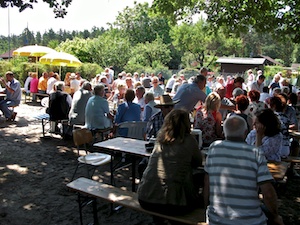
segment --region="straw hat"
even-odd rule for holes
[[[178,103],[180,100],[173,101],[171,97],[169,96],[171,95],[165,94],[161,96],[160,97],[160,104],[155,105],[154,107],[159,108],[165,106],[172,106]]]

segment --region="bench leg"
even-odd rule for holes
[[[93,213],[94,221],[94,225],[99,225],[99,223],[97,213],[97,200],[95,199],[93,199],[93,204],[92,202],[93,206]]]
[[[45,137],[45,119],[42,119],[42,129],[43,137]]]
[[[78,200],[79,210],[80,220],[80,224],[83,225],[82,210],[83,207],[82,206],[80,193],[78,193]]]

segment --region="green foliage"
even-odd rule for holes
[[[55,0],[43,0],[43,2],[48,3],[50,8],[53,8],[53,11],[55,15],[55,18],[61,17],[62,19],[67,13],[67,11],[66,10],[70,4],[71,4],[72,0],[65,0],[61,1]],[[35,3],[39,2],[36,0],[24,1],[26,0],[1,0],[0,2],[0,6],[3,8],[5,8],[9,6],[13,6],[19,8],[19,12],[21,12],[28,8],[33,8]]]
[[[76,56],[81,62],[90,62],[91,57],[89,51],[89,47],[90,39],[84,39],[76,37],[72,40],[69,40],[69,39],[64,42],[60,43],[59,46],[57,46],[56,50],[66,52]]]
[[[188,61],[183,62],[187,67],[191,63],[195,61],[199,63],[201,67],[210,65],[213,61],[207,61],[206,55],[220,56],[227,55],[236,55],[238,56],[242,54],[242,43],[241,39],[233,37],[225,38],[225,35],[220,31],[213,33],[209,30],[209,26],[204,20],[200,19],[197,23],[193,24],[184,23],[178,26],[173,27],[171,31],[171,36],[174,40],[173,42],[174,46],[180,50],[188,56]],[[193,58],[190,57],[193,56]]]
[[[286,72],[283,67],[279,66],[265,66],[264,69],[264,75],[267,77],[272,77],[272,79],[274,75],[281,71],[283,74],[283,76],[287,75],[285,74]]]
[[[104,71],[104,69],[98,65],[94,63],[84,63],[83,65],[78,68],[76,68],[76,71],[80,72],[82,77],[90,81],[98,74]]]
[[[88,49],[89,54],[90,52],[91,61],[98,64],[104,68],[110,66],[114,66],[118,72],[119,71],[122,70],[127,63],[130,57],[131,51],[131,46],[128,38],[122,36],[122,34],[118,30],[112,29],[97,38],[92,40],[89,44]]]
[[[300,16],[300,5],[298,1],[294,0],[284,0],[280,1],[274,0],[261,0],[257,1],[241,0],[216,0],[212,1],[196,0],[154,0],[153,2],[152,9],[162,15],[167,17],[174,22],[186,18],[190,19],[191,15],[199,13],[202,9],[207,16],[207,21],[209,22],[212,29],[217,30],[221,27],[226,27],[225,34],[237,33],[235,34],[247,33],[253,29],[260,33],[270,33],[277,39],[287,36],[291,37],[294,43],[300,43],[300,28],[299,24]]]
[[[163,43],[170,43],[171,41],[169,34],[170,27],[166,18],[155,15],[151,15],[150,10],[148,3],[138,4],[135,3],[135,6],[132,8],[127,7],[118,15],[114,24],[115,27],[120,29],[124,35],[128,38],[131,44],[134,45],[141,43],[151,42],[155,40],[159,37],[162,39]]]

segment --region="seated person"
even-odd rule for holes
[[[125,102],[119,105],[116,114],[115,121],[116,125],[117,125],[123,122],[132,121],[141,121],[140,114],[141,116],[141,108],[138,104],[131,102],[133,101],[135,97],[135,93],[133,89],[127,89],[126,93],[125,94]],[[120,129],[118,129],[118,135],[126,137],[127,136],[127,132],[128,130],[124,128]]]
[[[85,127],[86,127],[90,130],[94,131],[98,129],[103,129],[108,128],[112,126],[111,121],[113,117],[110,112],[109,109],[108,101],[104,98],[105,93],[105,89],[104,85],[99,84],[94,87],[94,96],[90,97],[86,105],[85,112]]]
[[[28,72],[28,76],[25,81],[24,85],[24,89],[26,93],[30,93],[30,89],[32,77],[32,73],[30,72]]]
[[[154,76],[152,79],[152,86],[149,91],[149,92],[153,93],[153,94],[155,98],[155,99],[159,99],[159,95],[160,96],[164,94],[164,91],[159,84],[159,80],[158,77]]]
[[[50,121],[68,120],[68,116],[69,112],[72,102],[72,97],[68,94],[64,92],[64,82],[59,81],[57,82],[56,82],[54,86],[54,90],[49,96],[49,107],[47,111],[50,117]]]
[[[239,95],[236,99],[236,111],[232,113],[231,113],[227,116],[237,115],[245,119],[245,120],[247,124],[248,130],[248,134],[253,127],[253,121],[251,117],[246,114],[245,113],[245,112],[249,105],[249,101],[247,97],[244,95]]]
[[[276,161],[280,162],[281,160],[280,151],[282,143],[283,137],[280,131],[281,125],[277,117],[271,109],[265,109],[258,111],[255,115],[254,126],[255,128],[247,135],[246,142],[251,145],[255,145],[261,149],[265,156],[268,161]]]
[[[223,137],[221,124],[222,120],[222,116],[220,112],[219,111],[221,104],[221,99],[219,95],[215,92],[212,92],[206,97],[205,102],[203,107],[199,107],[196,112],[194,124],[194,128],[202,130],[203,146],[207,147],[214,141]]]
[[[273,178],[267,166],[267,161],[264,155],[256,147],[248,145],[244,142],[247,131],[247,125],[244,119],[235,115],[226,119],[224,123],[224,127],[225,141],[215,141],[209,148],[204,169],[206,173],[204,181],[204,201],[207,208],[206,213],[207,223],[211,225],[228,224],[232,225],[251,224],[267,224],[267,215],[269,224],[277,224],[283,225],[282,219],[278,213],[277,198],[276,192],[272,184]],[[259,188],[261,192],[264,204],[263,206],[259,196]],[[268,213],[264,214],[262,205]]]
[[[290,152],[290,146],[289,127],[290,123],[291,123],[289,119],[284,113],[285,105],[285,101],[284,97],[277,95],[278,96],[273,96],[270,100],[270,107],[278,118],[280,122],[281,126],[281,132],[283,136],[282,146],[281,147],[280,154],[282,158],[287,158]]]
[[[4,100],[0,100],[0,109],[3,113],[6,118],[7,121],[14,121],[16,116],[16,112],[12,112],[8,107],[14,106],[18,106],[20,104],[21,100],[21,93],[22,95],[20,82],[16,79],[15,80],[13,72],[9,71],[5,74],[6,81],[4,78],[0,78],[0,81],[5,89],[4,93],[6,94],[6,98]]]
[[[146,104],[144,109],[143,116],[143,121],[149,121],[150,118],[155,114],[161,110],[155,107],[156,104],[154,100],[154,96],[153,93],[149,92],[145,94],[145,104]]]
[[[85,111],[86,105],[89,99],[92,95],[92,87],[91,83],[87,82],[84,82],[82,86],[79,90],[74,93],[72,101],[71,108],[69,114],[69,121],[70,125],[78,124],[79,125],[84,125],[85,123]]]
[[[199,191],[193,182],[193,168],[196,168],[202,164],[201,154],[198,148],[198,144],[195,138],[190,133],[190,125],[189,116],[187,112],[181,109],[174,109],[165,117],[163,125],[159,133],[152,153],[150,157],[149,162],[143,175],[137,191],[139,201],[142,207],[148,210],[154,211],[165,214],[176,215],[185,213],[193,209],[199,205],[200,200],[198,194]]]
[[[260,111],[260,110],[268,108],[268,105],[265,103],[261,101],[259,101],[260,95],[260,93],[259,92],[255,90],[252,90],[248,92],[248,98],[250,99],[250,103],[248,107],[245,112],[247,115],[251,117],[253,121],[255,120],[255,116],[256,112]]]
[[[31,72],[32,79],[30,83],[30,93],[33,93],[32,98],[33,102],[34,101],[36,100],[36,97],[35,93],[38,93],[38,83],[39,81],[37,77],[37,73],[33,72],[32,74]]]

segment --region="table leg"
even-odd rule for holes
[[[136,182],[135,184],[136,172],[136,157],[134,156],[132,156],[132,192],[133,192],[137,191],[135,189]]]

